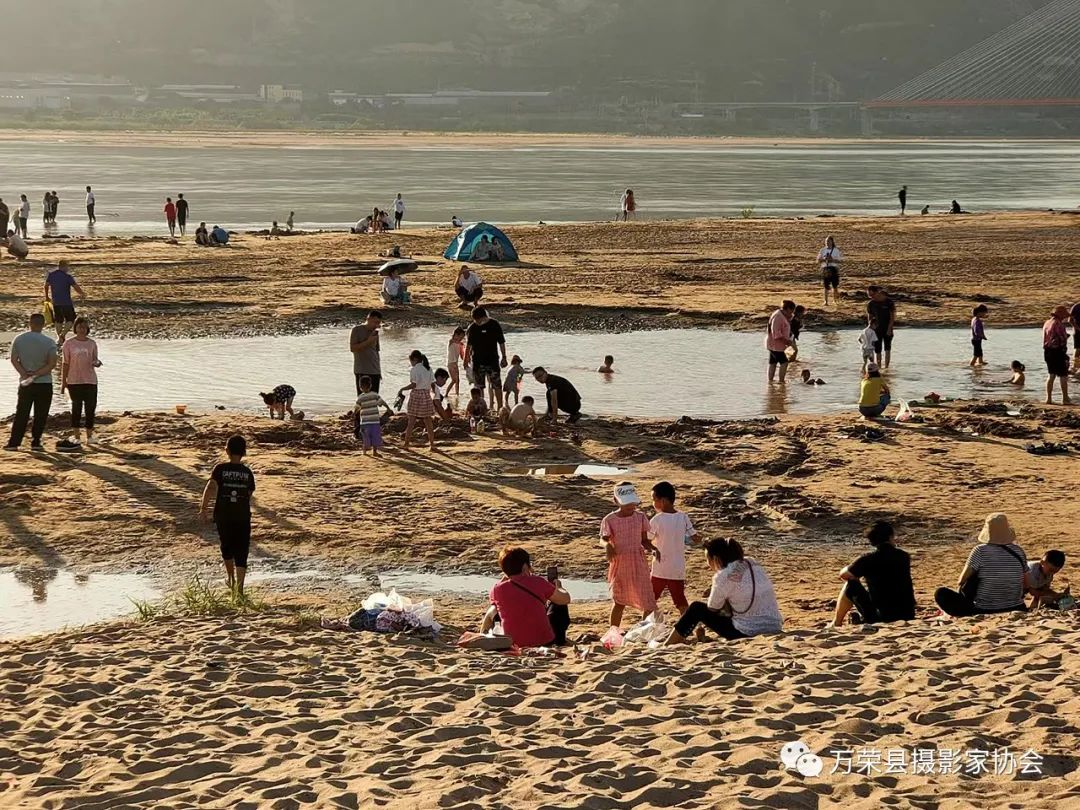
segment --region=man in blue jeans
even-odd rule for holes
[[[55,341],[42,333],[45,323],[44,316],[38,312],[30,316],[29,331],[16,337],[11,346],[10,359],[20,378],[16,411],[9,440],[4,449],[10,451],[18,450],[28,425],[31,409],[34,410],[31,451],[43,451],[41,440],[45,429],[53,394],[51,371],[57,366],[57,346]]]

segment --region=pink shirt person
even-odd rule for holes
[[[66,370],[65,380],[67,385],[98,385],[98,380],[95,369],[98,359],[98,350],[96,342],[89,338],[84,339],[77,337],[64,341],[62,350],[64,366]]]
[[[768,351],[783,352],[790,346],[791,331],[790,321],[782,309],[777,309],[770,317],[768,324],[768,330],[765,344]]]

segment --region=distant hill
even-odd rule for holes
[[[5,45],[0,51],[0,71],[101,73],[126,76],[139,84],[212,82],[227,83],[298,82],[313,88],[339,88],[376,92],[468,87],[479,89],[568,89],[585,99],[742,100],[866,99],[892,88],[1049,2],[1045,0],[611,0],[188,0],[53,0],[48,3],[18,2],[4,16]]]

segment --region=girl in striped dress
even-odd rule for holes
[[[659,560],[660,554],[649,538],[650,524],[645,515],[637,509],[641,502],[632,484],[624,482],[615,486],[614,497],[618,509],[602,519],[600,534],[605,546],[609,564],[608,579],[613,603],[610,614],[610,625],[620,627],[625,606],[629,605],[638,609],[645,617],[656,609],[656,602],[651,582],[649,566],[646,560],[646,552],[652,552]]]
[[[411,364],[410,384],[400,389],[399,396],[404,396],[405,392],[410,392],[407,412],[408,419],[403,449],[408,450],[417,419],[423,420],[429,439],[430,450],[435,450],[433,417],[435,412],[432,396],[435,388],[435,380],[427,357],[415,349],[408,358]]]

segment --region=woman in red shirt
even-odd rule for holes
[[[515,646],[522,648],[550,646],[555,642],[555,634],[547,614],[547,604],[570,605],[571,597],[561,586],[557,579],[553,582],[532,573],[530,554],[523,548],[507,546],[500,552],[499,563],[505,577],[492,587],[490,597],[494,611],[490,609],[480,632],[487,632],[494,621],[496,610],[503,627],[503,632],[513,640]]]

